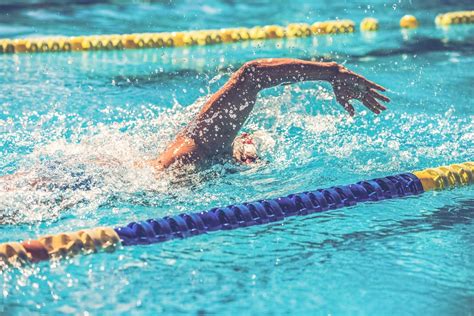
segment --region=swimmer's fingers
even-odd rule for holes
[[[390,100],[389,98],[385,96],[373,89],[370,89],[369,92],[371,96],[375,98],[388,103]]]
[[[370,104],[379,110],[382,111],[386,110],[387,108],[376,100],[376,99],[369,95],[365,97],[370,103]]]
[[[379,90],[383,92],[387,90],[382,86],[377,84],[376,83],[366,79],[367,82],[369,87],[373,89]]]
[[[365,85],[369,88],[379,90],[383,92],[387,90],[386,89],[380,85],[376,84],[375,82],[371,81],[360,75],[357,76],[364,82],[360,82],[360,84],[364,84]]]
[[[373,106],[370,102],[365,99],[361,100],[361,101],[364,105],[365,106],[374,113],[376,114],[380,114],[380,110],[379,110]]]
[[[383,111],[386,110],[386,107],[382,105],[376,100],[372,97],[368,95],[363,99],[360,101],[369,109],[373,112],[377,114],[379,114]]]
[[[350,101],[344,98],[337,97],[336,99],[338,103],[342,105],[345,110],[351,115],[349,116],[354,116],[355,114],[355,110],[351,103],[350,105]]]

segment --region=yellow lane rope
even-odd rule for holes
[[[258,26],[251,28],[228,28],[217,30],[203,30],[175,32],[121,34],[62,37],[53,37],[18,39],[0,39],[0,53],[23,53],[69,51],[107,50],[193,46],[194,45],[206,45],[253,40],[260,40],[282,38],[293,38],[327,34],[352,33],[355,29],[355,23],[351,20],[334,20],[310,24],[304,23],[294,23],[284,26],[274,25]],[[474,11],[459,11],[440,14],[435,19],[436,25],[447,26],[454,24],[465,24],[474,23]],[[378,29],[378,21],[373,18],[367,18],[362,21],[360,26],[362,31],[374,31]],[[405,28],[414,28],[419,25],[415,16],[403,16],[400,21],[400,27]]]
[[[258,26],[251,28],[235,28],[215,30],[201,30],[197,31],[129,34],[115,35],[102,35],[67,37],[56,37],[21,39],[0,39],[0,53],[8,53],[74,51],[126,49],[171,47],[179,47],[197,45],[205,45],[253,40],[303,37],[326,34],[349,33],[354,32],[355,26],[354,22],[350,20],[336,20],[334,21],[317,22],[311,25],[306,23],[297,23],[289,24],[285,27],[276,25]]]

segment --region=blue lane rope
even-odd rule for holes
[[[450,165],[364,181],[355,184],[338,186],[290,195],[274,199],[268,199],[220,207],[197,213],[189,213],[132,223],[120,228],[99,227],[77,231],[42,236],[38,238],[21,242],[9,242],[0,244],[0,269],[52,259],[71,257],[80,253],[87,254],[103,251],[112,251],[121,245],[125,246],[156,243],[176,238],[184,238],[218,230],[226,230],[281,221],[290,216],[305,215],[355,205],[360,202],[375,201],[415,195],[432,190],[442,190],[458,186],[474,184],[474,161]]]
[[[305,215],[355,205],[360,202],[375,201],[420,194],[424,192],[422,184],[418,178],[413,173],[405,173],[397,175],[359,182],[355,184],[335,186],[331,188],[299,193],[273,199],[268,199],[214,208],[206,211],[195,213],[188,213],[143,221],[130,223],[123,227],[114,228],[122,242],[123,246],[158,243],[177,238],[184,238],[219,230],[227,230],[281,221],[290,216]]]

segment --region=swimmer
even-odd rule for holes
[[[172,166],[178,167],[187,164],[198,164],[216,157],[226,155],[231,156],[240,163],[252,163],[258,159],[256,141],[252,135],[245,133],[238,135],[239,131],[249,116],[255,104],[259,92],[264,89],[280,85],[308,81],[326,81],[331,83],[336,99],[352,117],[355,113],[354,108],[350,101],[357,100],[377,115],[387,109],[380,101],[387,102],[391,100],[377,91],[386,91],[383,87],[361,76],[334,62],[315,62],[284,58],[261,59],[248,62],[232,75],[228,82],[208,100],[194,119],[186,126],[157,158],[145,162],[156,171],[161,171]],[[31,187],[47,187],[77,190],[75,189],[89,190],[94,181],[82,171],[72,171],[69,175],[77,180],[72,183],[55,185],[48,181],[48,172],[57,170],[65,167],[61,164],[53,161],[46,165],[43,172],[47,176],[36,179],[29,183]],[[5,182],[20,178],[25,172],[18,172],[17,174],[0,177]],[[101,165],[113,164],[113,161],[97,161]],[[12,190],[7,183],[5,187],[7,191]],[[136,166],[143,166],[142,162]]]
[[[361,76],[334,62],[316,62],[285,58],[275,58],[254,60],[246,63],[237,71],[233,74],[226,84],[209,99],[195,118],[180,132],[172,143],[155,159],[146,162],[157,171],[176,165],[202,162],[216,156],[225,155],[232,155],[237,162],[250,163],[258,159],[255,141],[251,135],[244,133],[238,136],[239,131],[252,111],[259,92],[264,89],[284,84],[289,84],[306,81],[326,81],[331,83],[337,101],[351,116],[355,116],[355,110],[350,101],[357,100],[374,113],[379,114],[387,108],[379,101],[387,102],[391,100],[378,91],[386,91],[383,87]]]

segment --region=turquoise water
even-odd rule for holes
[[[0,175],[28,169],[28,173],[14,182],[15,190],[6,192],[0,179],[0,242],[32,238],[39,235],[105,225],[116,226],[143,219],[200,210],[241,201],[260,199],[473,159],[474,132],[472,100],[474,93],[474,27],[458,26],[445,31],[435,28],[432,22],[436,13],[470,8],[467,1],[429,1],[429,5],[406,1],[376,2],[344,1],[322,5],[314,2],[226,1],[122,4],[118,1],[100,5],[88,0],[76,5],[65,5],[58,1],[24,1],[14,5],[0,5],[0,38],[61,34],[68,35],[136,32],[275,24],[342,18],[360,19],[371,14],[381,21],[380,32],[178,49],[9,55],[0,55]],[[1,274],[0,310],[7,314],[113,314],[129,312],[148,314],[389,314],[473,315],[474,307],[474,194],[470,187],[397,200],[369,203],[326,213],[290,219],[282,223],[222,232],[155,245],[124,248],[114,253],[79,257],[56,263],[45,263]],[[245,127],[247,131],[265,130],[271,141],[261,155],[269,162],[248,168],[228,162],[203,170],[189,170],[186,176],[166,174],[156,181],[147,170],[136,171],[130,164],[157,155],[206,100],[243,62],[260,57],[290,57],[335,60],[387,87],[392,101],[387,112],[377,117],[357,105],[358,115],[351,120],[334,101],[328,84],[308,83],[265,90]],[[33,191],[25,183],[45,171],[43,160],[57,160],[73,170],[80,169],[98,181],[91,191]],[[416,31],[402,32],[398,27],[398,18],[407,13],[418,16],[423,26]],[[52,176],[62,183],[74,183],[67,173],[57,169]],[[107,167],[89,163],[96,159],[113,160],[115,166]]]

